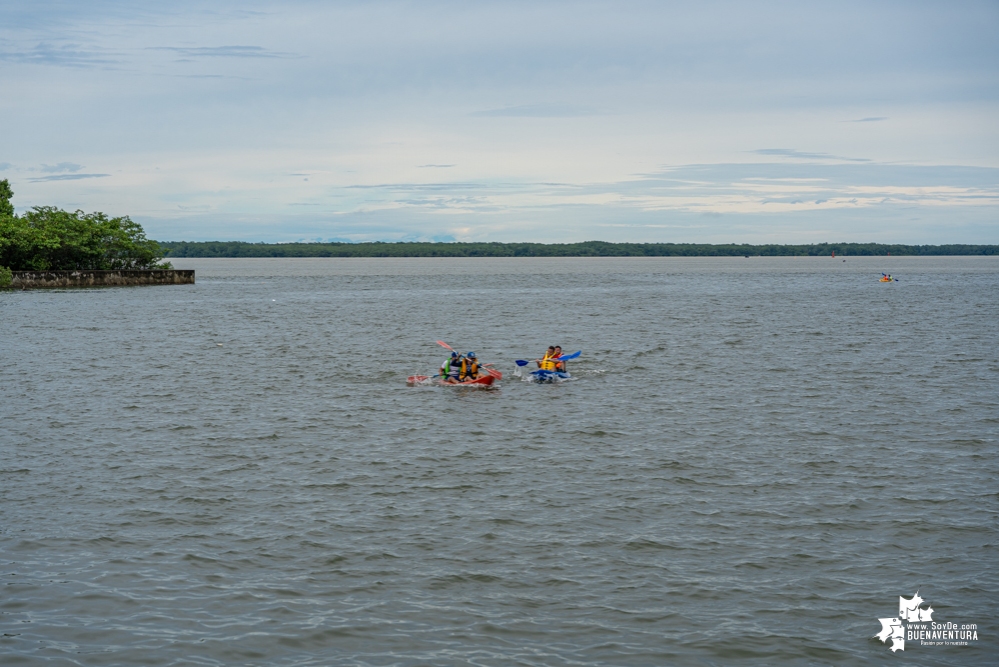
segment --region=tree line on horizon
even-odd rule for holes
[[[593,241],[574,243],[428,242],[253,243],[240,241],[162,242],[158,243],[166,257],[177,258],[331,257],[342,258],[427,257],[697,257],[756,256],[828,256],[833,254],[845,256],[928,255],[999,255],[999,245],[948,244],[944,245],[915,245],[868,243],[768,244],[628,243]]]
[[[162,258],[294,257],[380,258],[391,257],[644,257],[819,256],[835,254],[844,256],[927,255],[999,255],[999,245],[948,244],[944,245],[916,245],[865,243],[771,244],[627,243],[592,241],[575,243],[427,242],[403,242],[253,243],[240,241],[178,242],[159,242],[147,238],[142,227],[127,216],[110,217],[100,212],[67,211],[51,206],[36,207],[18,216],[11,201],[13,192],[8,181],[4,178],[0,183],[0,288],[11,285],[12,271],[157,269],[173,268]]]

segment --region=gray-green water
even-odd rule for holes
[[[996,656],[999,512],[999,258],[850,258],[792,259],[179,260],[177,267],[198,269],[196,286],[0,292],[0,661],[5,665],[449,665],[870,664],[990,664]],[[977,623],[979,640],[968,647],[907,645],[896,655],[873,636],[917,589],[938,622]],[[437,338],[496,362],[506,378],[492,390],[405,387],[406,375],[433,372],[444,357]],[[553,342],[583,352],[570,383],[535,386],[514,376],[514,359],[535,357]],[[901,282],[878,284],[880,271],[891,271]]]

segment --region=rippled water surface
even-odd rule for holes
[[[777,259],[177,260],[177,267],[198,270],[194,286],[5,292],[0,297],[0,658],[4,665],[557,665],[896,664],[995,664],[999,588],[999,258],[850,258]],[[908,645],[896,655],[876,638],[880,617],[897,616],[898,598],[919,592],[940,622],[978,623],[980,640],[969,647]],[[433,372],[444,357],[437,338],[496,363],[506,377],[492,390],[405,386],[406,375]],[[584,355],[569,367],[576,379],[553,386],[518,379],[513,359],[531,359],[553,343]],[[892,271],[899,283],[877,283],[881,271]]]

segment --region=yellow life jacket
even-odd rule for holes
[[[479,368],[478,362],[471,362],[464,358],[462,361],[460,376],[460,380],[471,379],[477,379]]]
[[[542,370],[551,371],[555,371],[556,367],[556,363],[550,359],[554,359],[546,352],[546,353],[539,367]]]

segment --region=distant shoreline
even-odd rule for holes
[[[887,256],[999,255],[999,245],[971,245],[967,244],[919,245],[865,243],[773,244],[758,245],[738,244],[616,243],[596,241],[562,244],[523,243],[403,242],[327,243],[255,243],[232,241],[191,242],[159,241],[166,258],[192,258],[335,257],[339,258],[408,257],[687,257],[784,256]]]

